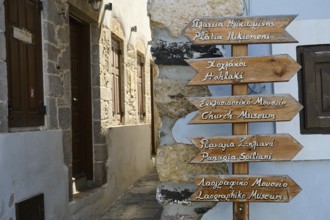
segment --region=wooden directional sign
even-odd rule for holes
[[[285,16],[269,16],[247,17],[232,17],[206,18],[195,18],[187,25],[183,31],[183,34],[194,44],[199,44],[203,45],[206,44],[210,45],[215,44],[247,44],[270,43],[291,43],[298,42],[284,29],[295,19],[296,15],[287,15]]]
[[[260,162],[283,161],[291,161],[302,148],[301,144],[298,142],[291,136],[287,134],[276,134],[274,135],[239,135],[233,136],[211,137],[200,137],[191,139],[192,143],[201,151],[192,159],[191,163],[211,163],[234,162]]]
[[[296,101],[291,95],[287,94],[281,95],[249,95],[237,96],[217,97],[195,98],[190,98],[190,100],[196,107],[200,109],[193,119],[190,122],[190,124],[202,124],[225,123],[259,122],[290,121],[302,108],[301,104]]]
[[[201,201],[208,202],[206,201],[227,202],[289,202],[302,190],[289,176],[267,176],[233,175],[230,176],[226,175],[221,175],[219,176],[197,176],[194,180],[198,187],[198,188],[190,198],[193,201]]]
[[[198,72],[192,80],[187,85],[211,85],[234,84],[250,83],[271,82],[282,82],[289,81],[297,72],[301,67],[298,63],[289,56],[285,54],[283,55],[279,55],[256,57],[243,57],[221,58],[195,59],[186,60],[186,62]]]

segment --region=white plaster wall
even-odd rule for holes
[[[154,165],[151,155],[151,130],[150,125],[136,125],[134,126],[122,126],[110,128],[107,132],[108,155],[107,170],[107,183],[102,187],[97,189],[82,197],[81,199],[70,202],[69,207],[71,220],[98,220],[112,204],[117,199],[131,186],[138,180],[151,170]]]
[[[125,40],[131,44],[135,46],[137,39],[142,40],[147,51],[149,51],[151,47],[148,47],[148,43],[151,39],[151,32],[149,24],[149,18],[147,15],[147,0],[114,0],[108,1],[110,0],[105,0],[103,4],[112,3],[112,11],[107,11],[100,14],[99,21],[103,24],[111,28],[111,17],[113,17],[120,21],[126,38]],[[137,26],[137,32],[131,32],[131,27]]]
[[[151,154],[151,129],[150,125],[144,124],[146,125],[126,126],[116,127],[110,128],[107,135],[108,151],[108,161],[107,165],[108,169],[108,176],[107,185],[112,193],[113,197],[121,195],[125,190],[148,172],[150,171],[153,166],[153,160]]]
[[[67,206],[68,202],[68,172],[63,160],[62,136],[62,132],[58,130],[52,130],[50,131],[26,132],[7,134],[0,134],[0,172],[1,176],[0,183],[0,219],[15,219],[15,204],[29,198],[42,193],[44,194],[45,210],[45,219],[50,220],[67,219],[68,210]],[[9,202],[12,196],[13,202]]]
[[[312,20],[298,20],[293,22],[287,29],[300,43],[286,45],[280,44],[276,45],[272,45],[273,54],[287,53],[296,60],[296,47],[299,45],[322,44],[330,44],[330,19],[314,19]],[[297,155],[296,160],[319,160],[330,159],[330,150],[329,145],[330,139],[330,135],[300,135],[300,126],[299,117],[297,116],[291,122],[277,123],[276,127],[277,133],[281,133],[289,131],[305,148]],[[274,89],[275,93],[291,93],[298,101],[298,87],[297,78],[296,76],[287,83],[274,83]],[[317,143],[314,141],[317,140]]]

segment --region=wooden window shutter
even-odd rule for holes
[[[145,94],[144,75],[144,60],[142,56],[138,54],[137,59],[137,82],[138,108],[138,113],[140,117],[140,119],[143,119],[145,116]]]
[[[122,111],[121,104],[122,106],[121,99],[121,70],[120,61],[121,57],[120,42],[115,39],[112,39],[111,63],[112,86],[112,90],[113,110],[113,115],[120,117],[122,116]]]
[[[301,133],[308,134],[316,134],[314,133],[326,134],[330,134],[330,74],[330,45],[315,45],[311,46],[301,46],[297,48],[298,61],[303,66],[298,75],[299,87],[299,96],[300,100],[305,107],[300,115],[301,125]]]
[[[8,76],[8,119],[9,127],[30,127],[44,125],[44,120],[45,108],[43,102],[42,62],[41,37],[41,16],[39,8],[40,4],[39,0],[5,0],[6,22],[6,40]]]

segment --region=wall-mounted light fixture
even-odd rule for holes
[[[112,11],[112,3],[107,3],[109,4],[106,4],[104,8],[105,10],[109,10]]]
[[[96,11],[99,11],[101,8],[103,0],[88,0],[88,3],[91,4],[92,8]]]
[[[131,26],[131,32],[137,32],[137,26],[133,26],[132,28]]]

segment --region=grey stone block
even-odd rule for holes
[[[60,77],[55,75],[48,75],[49,81],[49,96],[54,97],[62,97],[63,95],[63,83]]]
[[[94,139],[94,144],[104,144],[106,143],[106,139],[105,134],[102,133],[101,122],[102,121],[94,121],[93,123]]]
[[[0,51],[0,60],[6,60],[6,49],[3,49],[6,48],[6,40],[4,32],[3,33],[0,29],[0,48],[2,48]]]
[[[48,98],[47,101],[47,110],[48,114],[47,115],[49,122],[49,129],[58,129],[58,115],[56,103],[56,99],[54,98]]]
[[[46,52],[48,55],[48,59],[54,62],[54,63],[58,63],[58,59],[60,54],[61,54],[61,49],[52,44],[48,42],[46,43],[45,43],[44,47],[46,51]]]
[[[107,160],[108,156],[108,151],[107,146],[108,145],[104,144],[99,145],[101,144],[97,145],[94,145],[94,155],[95,161],[101,161],[105,162]]]
[[[106,167],[105,162],[95,162],[94,165],[94,175],[95,179],[94,183],[96,186],[100,186],[106,183],[107,175],[107,171]]]
[[[0,3],[0,33],[1,31],[4,32],[5,30],[5,14],[3,0],[1,0]]]
[[[68,167],[72,162],[72,134],[71,130],[63,130],[63,146],[64,158],[64,162]]]
[[[72,119],[71,114],[71,108],[69,107],[65,107],[61,108],[63,107],[59,108],[58,107],[59,124],[60,128],[63,129],[71,129],[71,120],[72,122],[71,117]]]

